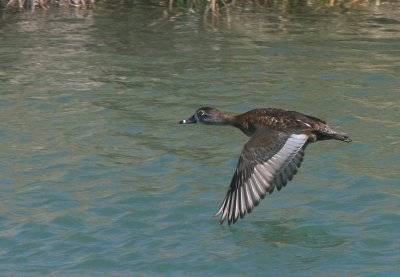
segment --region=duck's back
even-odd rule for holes
[[[265,127],[270,127],[284,130],[297,129],[318,129],[327,123],[322,120],[312,116],[307,115],[294,111],[290,111],[282,109],[274,108],[263,108],[261,109],[255,109],[239,115],[239,121],[247,124],[249,127],[252,126],[256,128]]]
[[[236,119],[236,127],[240,128],[246,135],[251,136],[259,129],[270,128],[278,130],[282,132],[297,134],[303,133],[310,135],[310,141],[330,139],[336,139],[348,142],[351,141],[344,133],[338,132],[333,129],[324,121],[316,117],[300,113],[301,112],[292,111],[276,108],[264,108],[260,109],[254,109],[242,114],[238,115]]]

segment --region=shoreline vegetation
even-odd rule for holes
[[[230,10],[237,6],[250,5],[261,8],[264,7],[274,7],[290,9],[300,7],[309,7],[315,10],[338,7],[348,9],[354,7],[371,5],[378,6],[387,1],[383,0],[162,0],[160,1],[145,1],[157,5],[164,6],[166,10],[166,15],[168,15],[176,10],[181,10],[185,9],[196,12],[203,13],[205,17],[218,17],[225,13],[229,13]],[[7,11],[27,11],[46,10],[55,7],[63,8],[86,9],[95,9],[97,3],[107,3],[107,0],[0,0],[0,9]],[[121,1],[121,5],[128,4],[134,4],[142,1],[132,0]]]
[[[376,13],[378,8],[380,13],[389,15],[398,8],[398,0],[122,0],[118,2],[114,0],[0,0],[0,12],[4,15],[9,15],[17,13],[29,13],[33,14],[43,11],[57,10],[69,11],[74,13],[85,14],[94,10],[98,7],[102,9],[106,9],[118,7],[124,8],[128,8],[134,5],[141,5],[156,6],[164,9],[160,16],[165,19],[173,18],[184,13],[196,14],[201,17],[205,28],[208,29],[218,29],[223,25],[230,29],[236,18],[235,13],[245,10],[252,10],[275,9],[285,13],[292,14],[305,11],[313,13],[323,14],[333,12],[348,12],[354,10],[364,10],[368,12]]]

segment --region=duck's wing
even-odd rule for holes
[[[309,135],[303,134],[287,133],[269,129],[260,131],[253,135],[245,145],[237,163],[237,167],[232,179],[230,186],[223,202],[219,210],[214,216],[221,216],[221,224],[228,218],[228,224],[235,223],[239,217],[243,218],[246,213],[250,213],[253,209],[267,193],[271,194],[275,187],[279,190],[291,180],[296,173],[302,162]]]

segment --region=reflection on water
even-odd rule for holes
[[[315,12],[306,9],[291,13],[273,9],[237,9],[229,26],[222,21],[219,29],[208,29],[196,15],[180,13],[164,20],[162,6],[140,4],[127,7],[99,8],[76,15],[63,11],[8,15],[0,23],[0,113],[1,117],[0,204],[0,264],[5,274],[106,275],[158,274],[185,275],[190,271],[195,275],[259,275],[267,269],[272,274],[291,276],[295,273],[306,275],[374,275],[391,276],[397,274],[399,214],[399,115],[400,27],[397,8],[387,4],[371,9],[356,9]],[[222,201],[241,149],[247,138],[234,128],[193,125],[184,128],[176,123],[202,105],[216,106],[225,111],[242,112],[257,107],[279,107],[296,110],[322,118],[351,135],[353,144],[323,142],[309,146],[303,166],[295,179],[282,191],[267,197],[253,213],[232,227],[221,226],[211,216]]]

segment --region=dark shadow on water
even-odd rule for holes
[[[240,242],[245,245],[261,244],[260,239],[270,247],[299,247],[309,249],[326,249],[339,246],[347,242],[343,236],[334,235],[330,231],[331,226],[307,225],[300,225],[299,222],[291,221],[284,222],[275,220],[277,221],[265,221],[249,222],[245,229],[241,226],[230,227],[230,231],[235,234],[244,235]]]

